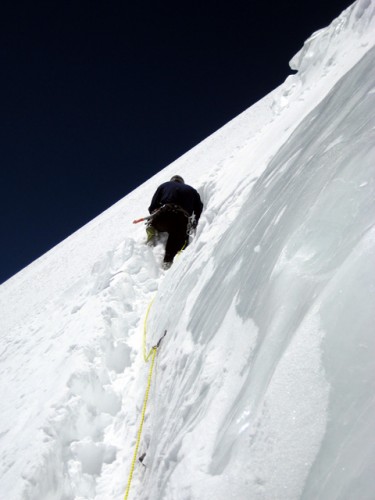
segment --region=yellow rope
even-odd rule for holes
[[[147,384],[141,415],[140,423],[137,434],[136,444],[131,465],[127,486],[125,494],[124,500],[128,500],[131,485],[138,453],[142,433],[145,417],[150,390],[153,372],[157,350],[162,340],[167,332],[165,331],[163,336],[159,340],[156,346],[153,346],[147,355],[147,322],[150,310],[155,299],[152,299],[148,306],[144,320],[143,339],[143,356],[146,363],[151,359],[151,363],[149,371]],[[184,245],[178,253],[178,256],[183,251],[188,241],[185,241]]]
[[[152,353],[152,349],[150,350],[148,354],[147,353],[146,347],[147,329],[147,322],[149,313],[151,308],[154,301],[154,297],[149,304],[146,313],[144,321],[143,338],[143,353],[144,361],[147,363],[149,360]]]
[[[155,299],[152,299],[148,306],[144,320],[143,337],[143,356],[146,363],[151,359],[151,363],[149,371],[147,385],[142,410],[140,424],[138,430],[135,448],[132,461],[125,495],[124,500],[128,500],[131,485],[138,453],[142,433],[145,417],[150,390],[156,354],[161,341],[167,332],[160,338],[158,344],[150,349],[149,353],[147,355],[147,322],[150,310]],[[178,256],[183,251],[186,246],[187,242],[185,241],[184,245],[178,253]]]
[[[147,309],[144,322],[143,341],[143,352],[144,360],[147,364],[151,357],[151,363],[149,371],[145,395],[142,408],[140,424],[138,429],[136,443],[130,470],[127,486],[125,494],[124,500],[127,500],[129,495],[131,485],[136,462],[141,438],[145,417],[150,390],[153,372],[157,350],[160,344],[166,333],[166,330],[163,336],[159,340],[157,344],[151,348],[147,355],[147,348],[146,344],[147,336],[147,322],[149,313],[154,300],[152,299]]]
[[[134,452],[129,476],[125,495],[124,500],[127,500],[129,495],[132,480],[140,442],[141,438],[147,405],[150,389],[155,359],[157,352],[157,346],[151,348],[148,358],[151,356],[151,363],[148,378],[145,396],[142,409],[140,425],[138,430],[136,444]]]

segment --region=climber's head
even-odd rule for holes
[[[175,175],[169,180],[172,182],[176,182],[184,184],[184,180],[181,176],[177,175]]]

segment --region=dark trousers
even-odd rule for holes
[[[187,231],[188,219],[181,211],[162,210],[153,217],[150,225],[158,231],[168,233],[168,237],[165,251],[164,262],[172,262],[175,256],[183,247],[187,245],[188,241]]]

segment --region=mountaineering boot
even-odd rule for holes
[[[157,231],[151,226],[147,226],[146,228],[146,232],[147,236],[146,245],[152,247],[156,245],[156,241]]]

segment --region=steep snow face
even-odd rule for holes
[[[168,330],[158,354],[140,452],[146,452],[145,467],[137,463],[130,497],[152,500],[205,499],[373,499],[375,452],[371,438],[374,419],[374,255],[375,237],[374,106],[375,102],[374,2],[359,0],[328,27],[314,34],[291,63],[299,70],[280,87],[1,287],[0,375],[1,379],[0,448],[0,497],[18,500],[81,499],[113,500],[123,498],[135,441],[148,370],[141,357],[143,320],[148,304],[153,300],[147,324],[148,345],[152,345]],[[142,229],[130,222],[143,213],[156,186],[177,172],[200,190],[205,206],[196,237],[166,274],[159,269],[164,247],[146,248]]]
[[[225,498],[234,491],[237,498],[372,498],[374,482],[371,470],[375,464],[375,449],[368,439],[374,420],[374,399],[373,354],[375,346],[373,333],[375,288],[374,284],[375,204],[374,165],[375,151],[373,110],[375,103],[375,53],[374,48],[343,77],[327,96],[303,121],[270,162],[251,190],[244,194],[240,212],[213,248],[203,247],[195,253],[194,263],[179,266],[162,284],[160,293],[165,295],[157,303],[158,316],[151,325],[154,331],[169,327],[171,337],[160,356],[163,375],[158,384],[158,410],[153,417],[157,431],[150,454],[150,480],[146,498]],[[169,349],[178,354],[171,364]],[[187,336],[188,349],[183,348]],[[192,289],[196,298],[190,300]],[[179,369],[182,357],[184,369]]]

